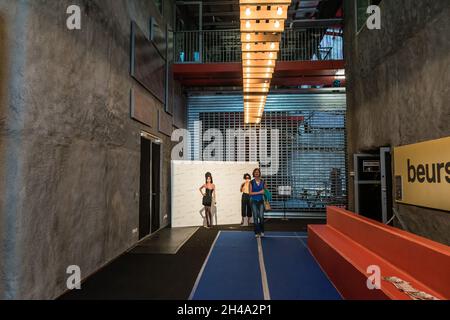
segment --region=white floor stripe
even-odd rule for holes
[[[207,257],[199,273],[193,288],[190,295],[189,300],[192,300],[198,287],[199,283],[201,279],[206,266],[208,262],[212,252],[219,237],[222,231],[219,231],[211,247]]]
[[[261,273],[262,283],[263,288],[264,298],[266,301],[271,300],[266,270],[264,260],[261,238],[257,238],[258,248],[259,261]]]

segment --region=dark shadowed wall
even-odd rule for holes
[[[380,4],[382,24],[381,30],[370,30],[365,28],[356,36],[354,0],[346,0],[345,5],[345,15],[346,66],[348,82],[348,143],[350,171],[353,171],[353,154],[373,150],[383,146],[400,146],[450,136],[450,38],[447,33],[450,28],[450,2],[446,0],[423,0],[419,1],[401,0],[382,0]],[[450,244],[450,213],[400,204],[397,208],[409,231],[442,243]],[[353,194],[353,179],[349,178],[350,195]],[[354,199],[351,195],[350,204],[354,206]]]
[[[151,0],[0,0],[0,171],[1,175],[0,198],[1,245],[0,250],[0,298],[39,299],[56,298],[66,290],[66,268],[70,265],[80,265],[83,279],[134,245],[139,237],[131,231],[138,227],[139,208],[140,134],[142,129],[163,140],[162,195],[161,226],[167,225],[170,213],[169,198],[170,159],[171,145],[170,137],[160,133],[157,126],[151,128],[130,119],[130,90],[141,86],[130,77],[130,24],[133,19],[148,35],[149,17],[156,17],[161,24],[172,23],[173,1],[166,1],[163,19]],[[73,4],[80,5],[82,13],[82,30],[70,32],[66,27],[67,7]],[[163,106],[147,92],[150,109],[164,111]],[[183,101],[181,88],[176,88],[178,97],[171,100]],[[186,125],[181,118],[177,126]]]

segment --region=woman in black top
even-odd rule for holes
[[[250,223],[250,219],[252,216],[252,211],[250,199],[250,191],[251,177],[248,173],[244,175],[244,180],[245,182],[241,185],[241,189],[240,190],[242,194],[241,207],[242,216],[242,220],[241,224],[242,226],[246,226]]]
[[[207,172],[205,176],[206,183],[199,189],[203,197],[203,199],[202,204],[203,204],[205,208],[205,212],[207,223],[207,228],[213,227],[212,226],[212,210],[211,212],[212,203],[216,204],[215,197],[216,197],[215,188],[215,187],[211,173]]]

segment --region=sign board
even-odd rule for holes
[[[380,170],[380,161],[378,160],[364,160],[363,163],[363,172],[365,173],[378,172],[379,174]]]
[[[401,147],[394,148],[395,174],[395,186],[396,202],[401,203],[408,204],[441,210],[450,211],[450,137],[440,139]]]
[[[292,192],[292,187],[290,186],[279,186],[278,189],[278,195],[285,196],[291,196]]]

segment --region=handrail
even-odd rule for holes
[[[230,30],[184,31],[176,31],[174,37],[174,41],[175,63],[206,63],[241,62],[241,34],[239,29],[231,29]],[[292,29],[286,30],[283,34],[280,49],[280,61],[301,61],[324,60],[343,60],[343,35],[342,28],[336,27],[321,26],[319,27],[311,27]]]

